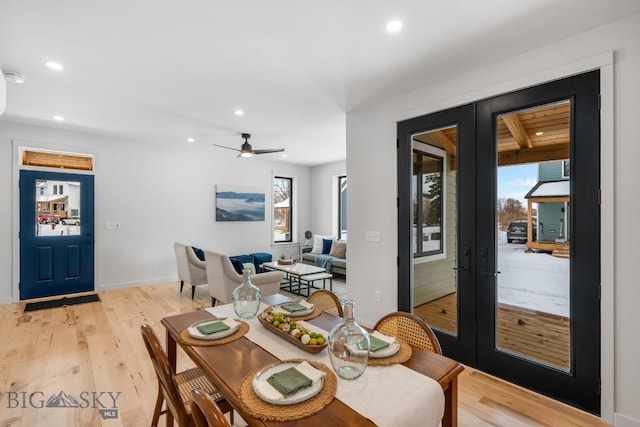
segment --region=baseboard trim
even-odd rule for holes
[[[621,414],[615,413],[614,416],[614,426],[617,427],[640,427],[640,420],[634,419],[631,418]]]
[[[0,297],[0,304],[9,304],[14,302],[12,297]]]
[[[134,282],[127,282],[111,284],[104,285],[100,285],[95,291],[105,291],[132,287],[149,285],[163,283],[171,282],[175,282],[179,280],[177,277],[173,277],[169,278],[164,278],[149,280]]]

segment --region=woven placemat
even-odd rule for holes
[[[238,398],[249,415],[267,421],[289,421],[301,419],[310,416],[319,412],[333,401],[337,388],[337,378],[330,368],[319,362],[305,359],[290,359],[257,369],[251,372],[243,379],[238,392]],[[301,403],[290,405],[274,405],[264,401],[254,393],[252,385],[253,377],[261,370],[286,362],[291,362],[298,363],[306,361],[316,368],[325,372],[323,388],[317,395]]]
[[[396,341],[399,343],[400,347],[397,353],[391,356],[383,358],[369,358],[368,363],[369,366],[388,366],[388,365],[404,363],[410,359],[412,355],[412,349],[410,345],[404,341],[396,337]]]
[[[180,333],[179,341],[183,344],[194,346],[212,346],[226,344],[232,342],[241,338],[249,331],[249,326],[246,322],[235,319],[240,325],[238,329],[232,334],[226,337],[214,340],[204,340],[193,338],[189,335],[188,328],[183,329]]]
[[[289,317],[292,321],[309,320],[313,319],[320,316],[321,315],[323,311],[322,310],[318,305],[314,305],[314,311],[311,313],[307,315],[303,316],[288,316],[284,312],[285,317]],[[266,312],[270,312],[273,310],[274,306],[269,306],[263,311]]]

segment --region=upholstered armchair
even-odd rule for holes
[[[178,275],[180,282],[180,291],[181,293],[185,282],[192,287],[192,299],[194,298],[195,292],[195,287],[203,284],[207,284],[207,278],[205,262],[198,259],[192,247],[178,243],[174,243],[174,247],[177,264]]]
[[[212,307],[218,300],[222,303],[232,303],[232,291],[242,282],[243,276],[237,273],[227,255],[209,251],[205,251],[205,259],[210,297],[212,298]],[[280,283],[283,277],[283,272],[267,272],[250,275],[252,283],[260,289],[263,296],[275,294],[279,292]]]

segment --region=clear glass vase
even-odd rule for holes
[[[250,277],[251,273],[252,273],[250,269],[243,269],[243,282],[233,290],[232,297],[234,310],[237,316],[241,319],[250,319],[256,316],[259,309],[261,297],[261,292],[259,288],[252,284]]]
[[[345,300],[343,304],[344,320],[333,328],[329,334],[328,339],[328,346],[330,358],[334,371],[342,378],[351,380],[360,377],[364,372],[368,364],[370,343],[369,334],[354,321],[354,300]]]

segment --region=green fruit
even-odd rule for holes
[[[317,345],[318,343],[317,338],[311,338],[309,342],[310,345]]]
[[[325,343],[325,339],[321,336],[319,336],[316,340],[318,345],[321,345]]]

